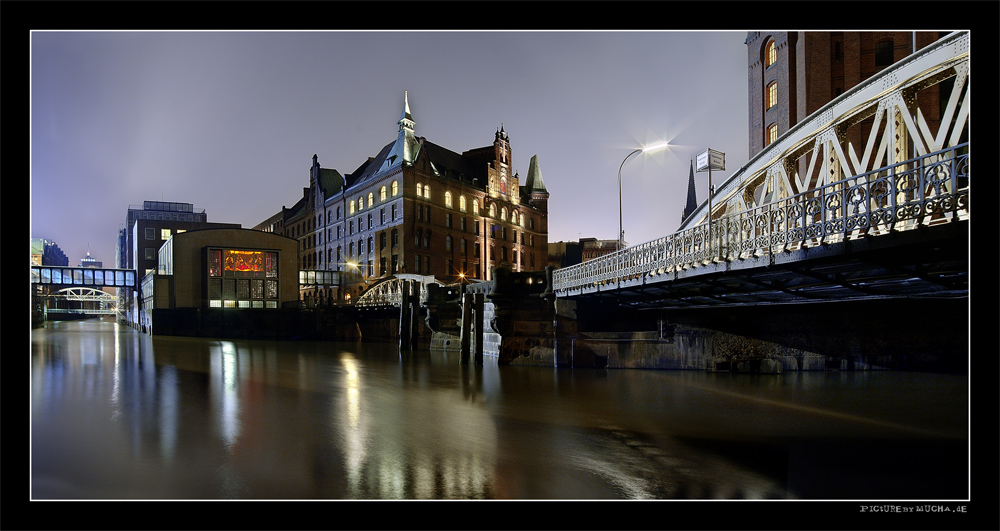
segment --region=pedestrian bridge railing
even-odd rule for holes
[[[714,219],[711,224],[703,224],[573,266],[556,270],[552,276],[556,295],[568,295],[575,291],[591,289],[643,275],[659,275],[718,262],[741,260],[863,238],[871,238],[921,227],[967,221],[969,214],[969,144],[960,145],[822,186],[806,192]]]

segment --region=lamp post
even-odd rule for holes
[[[625,163],[631,156],[641,152],[649,152],[659,150],[667,147],[668,142],[659,142],[642,147],[633,151],[626,156],[620,166],[618,174],[619,200],[619,220],[618,251],[622,250],[624,243],[624,233],[622,221],[622,180],[621,176],[623,167]]]

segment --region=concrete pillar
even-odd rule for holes
[[[460,363],[465,364],[469,363],[471,344],[473,301],[475,296],[467,293],[462,295],[462,322],[460,340]]]

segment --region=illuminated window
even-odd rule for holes
[[[349,204],[349,214],[354,214],[356,210],[356,204],[354,200],[352,200]]]
[[[426,199],[430,199],[431,195],[431,193],[429,185],[425,185],[424,188],[424,198]]]
[[[472,203],[473,207],[473,213],[476,215],[480,214],[479,213],[479,205],[478,200],[473,199]]]
[[[489,209],[489,216],[492,217],[496,217],[496,211],[495,206],[494,204],[490,204]]]
[[[453,207],[452,206],[452,195],[450,191],[446,191],[444,197],[445,206],[449,208]]]
[[[416,197],[422,197],[423,193],[423,188],[422,184],[418,182],[416,185]]]
[[[396,196],[398,193],[398,181],[394,180],[391,184],[391,192],[392,196]]]
[[[387,197],[387,187],[383,185],[380,189],[380,201],[385,201]]]
[[[363,196],[360,196],[357,201],[358,201],[358,209],[359,211],[364,209],[365,205]]]
[[[161,240],[166,240],[170,238],[171,234],[171,230],[168,228],[165,228],[161,229]]]
[[[772,81],[767,87],[767,103],[766,108],[769,109],[777,104],[777,83]]]
[[[368,206],[371,207],[374,205],[374,194],[371,192],[369,192],[368,197]]]
[[[777,140],[778,134],[778,129],[776,124],[772,124],[768,126],[765,142],[765,145],[769,145]]]
[[[765,67],[769,67],[775,63],[777,59],[777,55],[775,42],[772,40],[767,43],[765,50]]]
[[[460,211],[465,212],[466,210],[466,198],[462,194],[459,199],[459,207]]]
[[[505,207],[501,209],[501,220],[506,221],[507,219],[507,210]]]

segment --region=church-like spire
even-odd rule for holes
[[[399,121],[397,122],[400,128],[400,131],[407,131],[413,133],[415,126],[415,122],[412,118],[408,102],[408,91],[404,91],[404,108],[401,114]]]
[[[690,168],[689,179],[686,203],[682,213],[682,222],[696,210],[697,204],[693,165],[693,161],[692,159]]]

